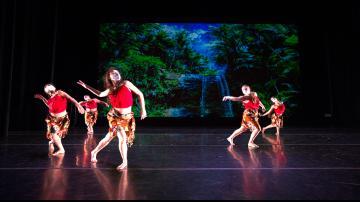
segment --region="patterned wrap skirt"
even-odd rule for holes
[[[98,116],[98,112],[96,111],[88,111],[90,112],[85,112],[85,121],[86,125],[94,125],[96,123]]]
[[[121,114],[117,112],[113,109],[112,109],[108,112],[107,117],[109,125],[109,131],[114,137],[117,136],[117,131],[118,133],[122,129],[126,132],[127,140],[126,140],[129,147],[133,144],[135,137],[135,131],[136,125],[135,121],[134,114],[133,112],[126,114]]]
[[[45,118],[45,121],[47,125],[47,129],[46,138],[50,140],[52,139],[51,134],[57,133],[61,138],[65,138],[66,134],[67,136],[69,125],[70,127],[70,120],[68,114],[65,115],[61,117],[57,117],[50,115],[52,114],[47,114],[49,115]]]
[[[282,115],[278,115],[275,113],[273,113],[271,117],[271,124],[277,126],[275,127],[283,128],[283,117]]]
[[[261,130],[261,127],[258,121],[258,119],[259,115],[257,110],[245,109],[243,113],[242,121],[241,126],[245,127],[245,128],[250,130],[253,131],[256,127],[256,129]]]

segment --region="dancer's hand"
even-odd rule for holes
[[[86,84],[82,81],[80,80],[76,83],[78,84],[85,88],[86,88]]]
[[[141,120],[145,119],[147,116],[147,112],[146,111],[142,111],[141,114]]]
[[[262,107],[262,112],[266,112],[266,111],[265,107]]]
[[[42,100],[45,98],[43,96],[39,94],[35,94],[34,97],[34,98]]]
[[[227,101],[231,99],[231,96],[224,96],[223,99],[223,101]]]

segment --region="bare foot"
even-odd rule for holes
[[[91,151],[91,162],[93,163],[97,163],[97,160],[95,151]]]
[[[64,150],[60,150],[58,151],[51,155],[56,156],[57,156],[65,154],[65,151]]]
[[[232,140],[229,136],[227,139],[227,140],[230,144],[231,145],[235,145],[233,142],[233,138]]]
[[[127,168],[127,162],[124,162],[115,169],[120,170],[122,170],[126,168]]]
[[[248,146],[250,148],[255,148],[253,149],[258,148],[259,148],[259,146],[253,143],[249,143]]]

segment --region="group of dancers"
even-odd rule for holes
[[[250,86],[244,84],[241,88],[243,95],[238,97],[229,96],[225,96],[222,101],[237,101],[242,102],[244,109],[242,118],[241,127],[233,132],[227,139],[231,145],[235,145],[234,142],[234,138],[249,130],[252,132],[249,139],[248,144],[248,148],[258,148],[259,146],[254,143],[255,139],[261,131],[263,135],[267,129],[275,127],[277,131],[275,135],[280,135],[280,130],[283,126],[283,115],[285,111],[285,104],[274,97],[271,98],[272,105],[270,109],[266,112],[265,107],[260,100],[256,92],[251,91]],[[265,116],[271,114],[271,124],[262,129],[259,123],[259,116]],[[267,113],[261,114],[259,112],[259,108],[262,107],[262,111]]]
[[[45,120],[47,127],[46,137],[49,141],[49,156],[56,156],[64,154],[65,150],[62,144],[61,139],[65,137],[68,132],[70,121],[67,111],[67,100],[71,101],[77,108],[80,114],[84,114],[84,118],[88,133],[92,134],[94,132],[93,128],[98,116],[97,105],[101,104],[111,108],[107,115],[109,129],[106,135],[91,152],[91,162],[97,163],[97,154],[103,149],[117,136],[119,143],[119,148],[122,159],[122,163],[117,167],[118,171],[127,168],[128,164],[127,152],[129,147],[133,144],[135,137],[135,129],[136,125],[134,115],[132,111],[133,99],[133,93],[138,96],[141,109],[140,114],[142,120],[147,117],[144,95],[134,84],[127,80],[122,79],[120,72],[114,68],[110,68],[104,76],[105,91],[100,91],[88,85],[80,80],[76,83],[100,98],[108,97],[109,104],[96,98],[92,98],[88,95],[84,95],[84,101],[79,102],[62,90],[57,90],[53,84],[46,84],[43,91],[48,95],[48,99],[38,93],[34,97],[43,101],[48,108],[49,113]],[[266,129],[276,127],[277,131],[276,135],[279,135],[280,129],[283,125],[283,120],[282,115],[285,110],[285,105],[275,97],[271,98],[273,104],[267,113],[260,115],[258,109],[261,107],[264,113],[266,111],[264,106],[261,102],[256,93],[251,91],[250,86],[243,84],[242,89],[243,95],[238,97],[228,96],[223,97],[223,101],[241,101],[245,109],[243,113],[241,127],[233,132],[227,139],[234,146],[234,138],[248,130],[252,131],[248,144],[249,148],[258,148],[259,146],[254,143],[255,137],[262,131],[264,135]],[[271,124],[262,129],[258,121],[259,116],[271,115]],[[59,149],[55,152],[54,144]]]

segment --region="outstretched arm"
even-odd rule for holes
[[[65,92],[60,90],[59,91],[59,95],[60,95],[65,97],[73,103],[75,104],[75,105],[78,109],[79,113],[83,114],[85,110],[84,109],[76,100]]]
[[[142,92],[134,85],[129,81],[126,81],[125,84],[126,88],[127,87],[138,96],[140,102],[141,108],[141,120],[145,119],[147,116],[147,115],[145,107],[145,100]]]
[[[234,101],[243,101],[247,100],[251,98],[250,96],[241,96],[237,97],[231,96],[225,96],[224,98],[223,96],[223,101],[229,101],[227,100]]]
[[[262,115],[260,116],[266,116],[271,113],[274,108],[272,105],[270,109],[269,110],[269,111]]]
[[[84,83],[84,82],[80,80],[76,83],[80,85],[91,92],[95,95],[99,97],[104,97],[108,96],[109,92],[110,92],[109,89],[106,90],[102,92]]]
[[[45,105],[49,108],[49,105],[47,103],[47,99],[46,98],[39,94],[35,94],[34,97],[34,98],[42,100]]]

